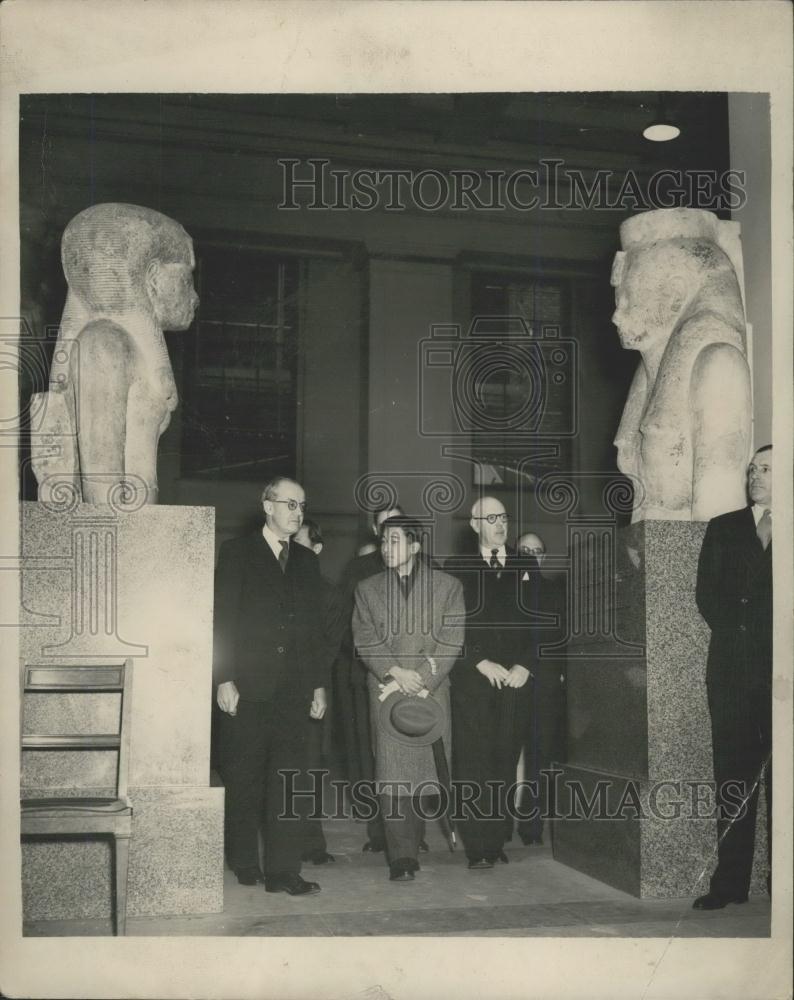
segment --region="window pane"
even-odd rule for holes
[[[260,480],[277,472],[294,474],[296,449],[297,339],[297,262],[246,248],[197,247],[197,283],[201,302],[196,324],[196,337],[185,364],[184,436],[183,475],[214,477]]]

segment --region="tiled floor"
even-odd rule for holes
[[[127,934],[138,936],[187,935],[236,936],[359,936],[388,935],[463,936],[756,937],[769,935],[770,905],[767,896],[752,896],[747,904],[709,913],[691,910],[691,899],[639,900],[553,861],[549,845],[525,847],[517,840],[506,848],[509,862],[488,871],[469,872],[461,849],[451,854],[436,826],[428,829],[429,854],[420,855],[421,869],[413,883],[389,883],[383,855],[363,854],[364,828],[346,820],[325,823],[329,850],[338,858],[335,864],[318,867],[305,865],[303,875],[321,883],[321,894],[301,898],[266,893],[262,887],[241,887],[229,870],[225,876],[225,908],[222,914],[163,917],[129,917]],[[25,927],[25,933],[32,936],[108,934],[108,921],[39,922]]]

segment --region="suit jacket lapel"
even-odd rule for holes
[[[765,551],[757,534],[757,530],[751,507],[749,505],[741,511],[736,525],[741,554],[752,570],[758,572],[767,557],[771,557],[771,544]]]
[[[280,586],[283,582],[283,575],[279,562],[260,530],[254,537],[250,552],[251,559],[256,568],[257,576],[268,585],[272,587]]]

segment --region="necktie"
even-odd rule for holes
[[[756,531],[763,547],[766,551],[771,541],[772,535],[772,523],[771,512],[769,509],[765,509],[763,514],[758,523]]]
[[[278,559],[282,572],[282,573],[286,572],[286,568],[288,559],[288,542],[284,540],[280,540],[281,550],[279,554]]]
[[[500,568],[500,564],[498,558],[498,548],[491,549],[491,558],[489,564],[491,568]]]

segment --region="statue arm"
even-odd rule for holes
[[[127,403],[133,360],[133,347],[127,333],[114,322],[99,319],[85,326],[77,338],[77,351],[72,351],[71,374],[76,391],[77,432],[84,502],[100,504],[108,502],[109,491],[124,479]]]
[[[745,504],[745,470],[749,453],[751,417],[750,377],[746,357],[736,348],[724,342],[706,346],[695,359],[690,386],[690,404],[692,419],[692,460],[693,464],[692,521],[707,521],[716,515],[740,508]]]

